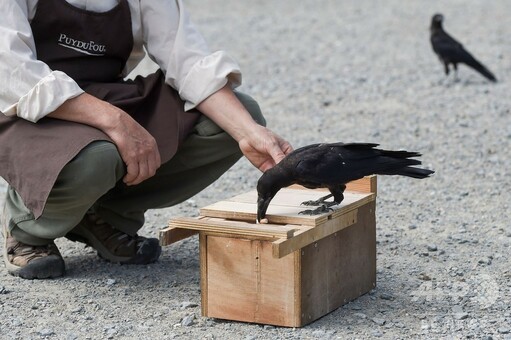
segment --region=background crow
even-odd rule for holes
[[[279,163],[261,176],[257,184],[258,197],[257,208],[257,222],[264,218],[269,204],[277,192],[282,188],[294,184],[299,184],[307,188],[328,188],[331,194],[326,196],[315,202],[306,202],[310,204],[323,204],[323,209],[317,209],[316,212],[324,211],[326,207],[342,202],[346,183],[372,174],[387,175],[399,175],[422,179],[431,175],[434,171],[411,166],[422,164],[419,160],[409,158],[421,156],[418,152],[394,151],[375,149],[378,144],[362,143],[333,143],[331,144],[314,144],[297,149],[288,155]],[[334,197],[334,202],[324,202],[325,198]]]
[[[463,63],[474,69],[491,81],[496,82],[497,80],[493,74],[483,65],[472,56],[469,52],[464,49],[462,44],[457,41],[443,30],[442,23],[444,18],[442,14],[435,14],[432,18],[430,29],[430,40],[434,51],[439,57],[444,66],[446,75],[449,75],[449,64],[452,64],[456,73],[457,73],[457,63]]]

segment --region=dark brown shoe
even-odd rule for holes
[[[111,262],[125,264],[148,264],[156,261],[159,257],[161,253],[161,247],[158,240],[154,238],[147,238],[139,236],[131,236],[123,232],[116,229],[104,221],[98,216],[93,213],[88,212],[79,224],[65,236],[70,240],[84,243],[95,249],[100,257]]]
[[[53,243],[43,246],[32,246],[17,241],[7,232],[7,227],[4,220],[3,227],[4,246],[3,253],[5,265],[8,271],[11,275],[18,276],[25,279],[37,279],[56,278],[64,275],[65,271],[65,263],[56,245]]]

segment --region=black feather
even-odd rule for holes
[[[450,71],[449,66],[452,64],[455,70],[457,70],[457,65],[461,63],[470,67],[477,71],[486,78],[495,83],[497,80],[493,73],[464,48],[462,44],[448,34],[443,28],[443,15],[439,14],[435,14],[432,18],[430,29],[430,40],[434,51],[438,56],[444,66],[445,74],[448,75]]]
[[[422,163],[418,160],[413,158],[422,155],[417,152],[385,150],[377,149],[378,144],[368,143],[332,143],[330,144],[313,144],[297,149],[288,155],[278,164],[263,174],[260,178],[257,185],[258,197],[258,220],[264,218],[269,202],[281,188],[294,184],[300,184],[308,188],[328,188],[334,197],[334,202],[338,204],[342,201],[344,188],[346,183],[372,174],[381,175],[398,175],[421,179],[430,176],[435,171],[413,167]]]

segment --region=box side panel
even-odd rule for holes
[[[297,277],[295,274],[295,258],[298,254],[298,252],[293,253],[279,259],[273,257],[272,252],[272,246],[271,242],[263,241],[259,243],[261,247],[260,258],[260,276],[258,280],[258,298],[256,318],[257,323],[269,324],[283,326],[295,327],[298,319],[297,318],[296,302],[299,297],[295,284]]]
[[[204,295],[207,308],[203,308],[205,316],[224,319],[268,324],[284,326],[292,326],[296,323],[295,310],[295,294],[294,255],[291,254],[284,259],[273,259],[271,243],[263,241],[213,236],[207,236],[207,254],[206,263],[207,277],[205,287],[208,293]]]
[[[205,284],[207,290],[206,299],[207,308],[205,308],[206,316],[225,319],[244,321],[253,321],[255,314],[255,308],[257,300],[255,263],[251,245],[252,241],[241,239],[211,236],[207,235],[206,248],[207,255],[206,262],[207,278]]]
[[[376,278],[376,241],[375,202],[373,201],[359,208],[358,212],[357,223],[306,247],[302,248],[301,259],[301,295],[301,315],[302,325],[309,323],[334,310],[346,303],[368,292],[375,286]]]

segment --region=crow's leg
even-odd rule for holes
[[[459,80],[458,73],[458,68],[456,63],[453,63],[454,73],[454,82],[456,82],[454,83],[459,82],[460,78]]]
[[[449,85],[449,74],[450,72],[449,63],[442,60],[442,63],[444,67],[445,77],[443,77],[439,80],[438,85],[443,85],[448,87]]]
[[[302,202],[302,205],[307,205],[320,206],[313,210],[306,210],[299,213],[304,214],[315,215],[333,210],[329,207],[340,204],[344,198],[343,193],[346,187],[345,185],[341,185],[334,187],[329,187],[331,194],[325,196],[315,201],[308,201]],[[333,201],[327,202],[325,200],[333,196]]]
[[[444,67],[445,75],[448,76],[450,71],[449,68],[449,64],[448,62],[444,62]]]
[[[333,196],[333,194],[329,194],[327,195],[322,197],[316,200],[311,200],[302,202],[301,205],[310,206],[317,206],[322,205],[324,204],[328,206],[333,205],[336,203],[334,202],[326,202],[325,200]]]
[[[325,204],[321,204],[318,208],[314,209],[311,209],[300,211],[299,214],[308,215],[318,215],[322,213],[325,213],[329,211],[330,211],[334,210],[332,209]],[[331,202],[327,202],[325,203],[329,203]]]

